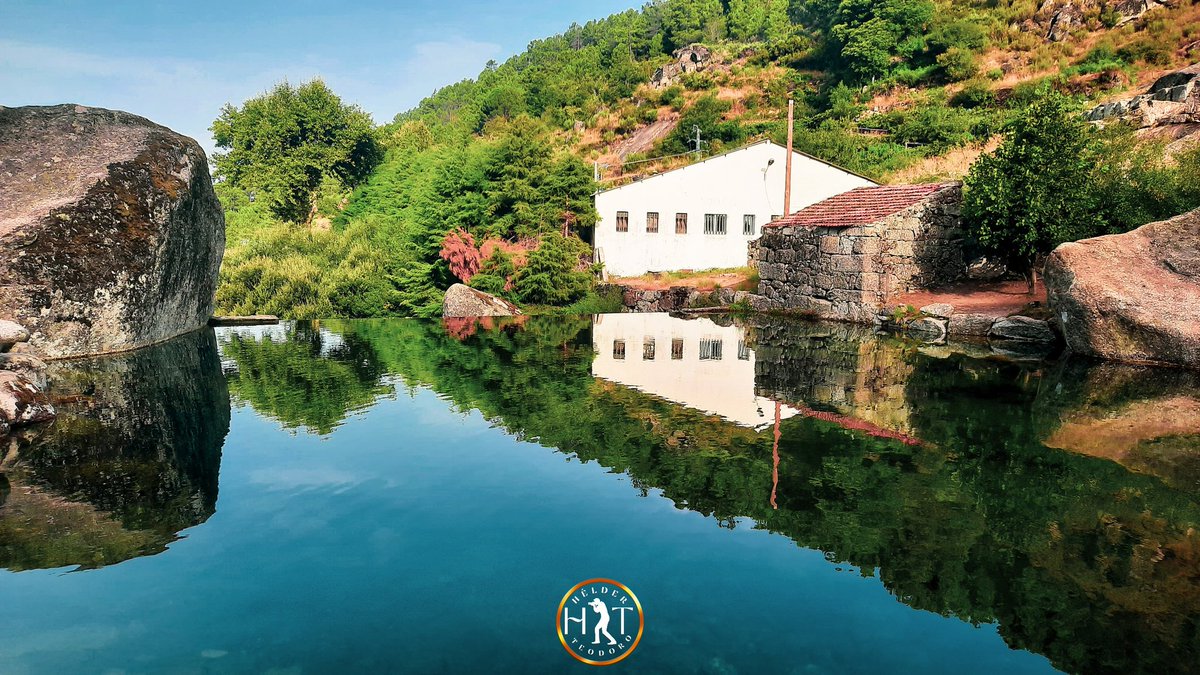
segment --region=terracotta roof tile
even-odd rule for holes
[[[805,226],[810,227],[850,227],[870,224],[897,213],[917,204],[932,194],[953,185],[953,183],[863,187],[829,198],[768,224],[767,227]]]

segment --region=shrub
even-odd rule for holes
[[[948,78],[953,81],[960,81],[969,79],[977,75],[979,70],[978,59],[971,51],[958,47],[953,47],[937,57],[937,62],[942,68]]]
[[[975,79],[966,83],[963,89],[951,98],[951,104],[957,107],[971,109],[989,107],[994,105],[996,98],[987,80]]]

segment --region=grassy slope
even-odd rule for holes
[[[969,117],[991,121],[989,133],[975,133],[964,142],[907,148],[894,140],[896,135],[876,136],[854,133],[857,152],[832,151],[824,143],[800,134],[798,148],[891,184],[962,178],[979,154],[994,149],[999,139],[993,134],[1020,97],[1045,81],[1078,96],[1084,105],[1140,94],[1162,74],[1200,61],[1200,5],[1183,0],[1173,8],[1159,7],[1120,27],[1105,27],[1098,6],[1087,12],[1086,22],[1061,43],[1044,39],[1049,13],[1036,13],[1037,5],[1017,2],[1004,9],[981,10],[1008,24],[1002,35],[990,35],[989,46],[979,57],[979,75],[968,82],[944,82],[911,87],[900,84],[866,87],[858,92],[859,112],[854,122],[864,127],[876,127],[890,116],[897,119],[929,105],[958,109],[953,98],[971,84],[984,84],[997,102],[965,113]],[[583,132],[561,132],[561,141],[582,157],[610,166],[603,173],[607,186],[686,165],[694,158],[682,157],[622,166],[622,159],[636,161],[658,155],[652,143],[675,126],[681,111],[711,92],[733,105],[723,119],[770,129],[757,135],[782,140],[789,82],[799,79],[810,94],[826,84],[823,72],[799,72],[749,55],[757,46],[728,42],[713,45],[717,58],[713,67],[683,91],[683,104],[672,107],[655,103],[660,92],[645,84],[631,97],[602,110]],[[631,128],[624,122],[646,107],[657,108],[658,124],[639,124]]]

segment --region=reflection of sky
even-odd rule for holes
[[[161,554],[94,571],[0,573],[0,605],[11,611],[0,637],[0,659],[5,673],[200,670],[235,672],[292,669],[296,672],[425,671],[556,671],[575,666],[557,642],[551,623],[561,594],[580,580],[605,575],[629,584],[645,606],[648,632],[637,652],[623,665],[639,671],[810,672],[1026,672],[1047,670],[1044,658],[1008,649],[993,629],[910,609],[889,595],[877,579],[839,571],[818,552],[799,548],[786,538],[743,526],[729,531],[700,514],[680,509],[654,491],[642,499],[627,477],[506,435],[475,412],[463,414],[428,391],[381,401],[326,438],[289,434],[246,407],[235,409],[221,464],[220,495],[216,515]]]

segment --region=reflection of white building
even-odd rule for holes
[[[595,202],[600,219],[595,229],[595,254],[607,273],[618,276],[635,276],[650,272],[740,267],[748,264],[748,243],[760,236],[763,225],[782,216],[787,149],[767,140],[686,166],[598,193]],[[856,188],[876,185],[872,181],[797,151],[793,156],[791,209],[799,209]]]
[[[594,376],[637,389],[685,406],[722,417],[736,424],[757,429],[774,423],[775,401],[755,395],[755,355],[745,343],[744,330],[737,326],[723,327],[706,318],[683,320],[664,314],[601,314],[594,319],[593,340],[596,353],[592,368]],[[783,419],[798,414],[795,409],[783,406]]]

